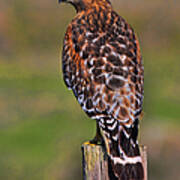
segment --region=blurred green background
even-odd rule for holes
[[[81,174],[81,143],[92,138],[95,132],[95,123],[86,116],[79,106],[71,92],[67,90],[63,82],[59,58],[62,47],[63,36],[68,24],[75,15],[75,11],[70,5],[64,4],[59,5],[56,0],[40,0],[36,1],[24,0],[15,1],[8,0],[0,2],[0,180],[65,180],[82,179]],[[140,138],[141,144],[148,145],[148,158],[149,180],[174,180],[180,179],[180,64],[180,1],[176,0],[153,0],[149,1],[139,0],[112,0],[113,5],[119,13],[122,16],[133,26],[139,37],[144,61],[145,71],[145,88],[144,117],[141,124],[141,129]]]

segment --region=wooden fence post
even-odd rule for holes
[[[87,142],[82,145],[83,164],[83,180],[109,180],[108,173],[108,162],[107,157],[101,145],[89,144],[89,142]],[[145,176],[144,180],[147,180],[147,151],[146,146],[140,146],[141,154],[143,160],[143,164],[144,168]]]

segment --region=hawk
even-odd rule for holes
[[[144,72],[140,50],[139,43],[132,27],[120,16],[114,11],[109,0],[58,0],[71,4],[75,7],[77,14],[69,25],[65,34],[62,57],[63,76],[65,83],[69,89],[71,89],[82,108],[90,118],[95,119],[97,123],[97,135],[93,142],[97,142],[100,137],[104,144],[109,161],[111,171],[109,171],[110,179],[127,180],[144,180],[144,173],[137,138],[138,134],[139,118],[142,111]]]

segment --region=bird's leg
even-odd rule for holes
[[[101,134],[98,122],[96,120],[96,133],[95,137],[91,140],[90,139],[90,144],[97,144],[101,145],[103,140]]]

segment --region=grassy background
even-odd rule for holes
[[[70,91],[68,91],[63,83],[59,57],[62,46],[63,35],[68,24],[76,13],[71,6],[63,4],[59,6],[56,1],[44,0],[35,1],[25,0],[12,1],[7,0],[0,2],[0,179],[5,180],[42,180],[55,180],[60,179],[64,180],[81,179],[81,154],[80,147],[83,142],[92,138],[95,132],[95,123],[84,114]],[[139,0],[113,0],[112,3],[116,9],[135,29],[140,39],[145,68],[145,93],[144,110],[145,114],[141,126],[141,131],[140,135],[141,143],[148,145],[149,169],[149,179],[154,180],[174,180],[180,177],[179,169],[180,155],[180,143],[179,139],[180,133],[180,65],[179,57],[180,37],[180,23],[179,19],[180,15],[180,2],[167,0],[168,1],[158,0],[147,1]]]

